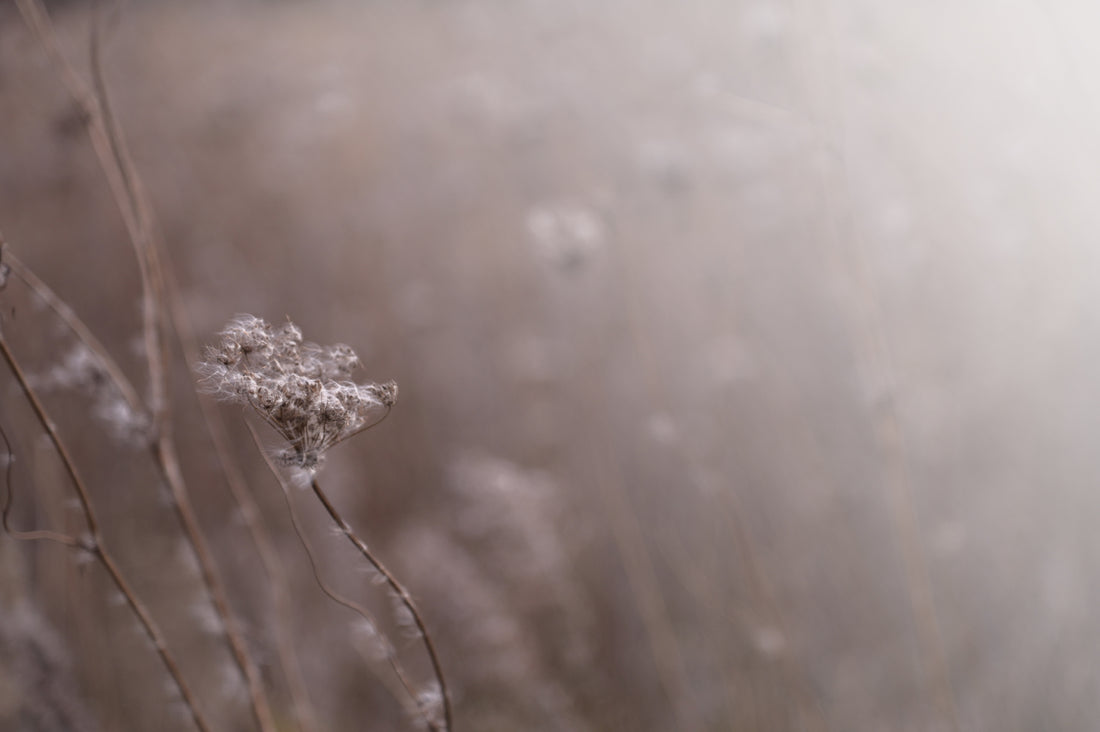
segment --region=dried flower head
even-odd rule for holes
[[[208,349],[197,368],[208,390],[220,399],[250,406],[290,444],[278,457],[286,464],[311,469],[317,466],[325,450],[370,426],[368,415],[379,409],[389,410],[396,401],[397,386],[394,382],[358,384],[351,381],[351,374],[361,364],[354,351],[346,345],[323,346],[303,341],[301,330],[289,321],[278,329],[253,315],[240,315],[233,319],[221,333],[221,343]]]

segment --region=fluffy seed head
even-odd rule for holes
[[[303,340],[301,330],[290,321],[277,329],[253,315],[238,315],[222,330],[220,343],[208,348],[197,368],[208,390],[220,399],[250,406],[290,444],[278,457],[286,464],[311,469],[317,466],[325,450],[369,426],[368,415],[379,409],[389,410],[396,401],[397,386],[394,382],[357,384],[350,380],[352,373],[360,364],[357,354],[347,345],[321,346]]]

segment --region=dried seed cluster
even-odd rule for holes
[[[221,333],[221,343],[208,349],[198,367],[208,389],[221,400],[249,405],[290,444],[278,457],[286,464],[311,469],[317,466],[325,450],[368,427],[368,415],[379,408],[389,410],[396,400],[397,386],[395,382],[358,384],[351,381],[352,372],[360,365],[357,355],[346,345],[323,346],[303,341],[301,330],[289,321],[278,329],[253,315],[239,315]]]

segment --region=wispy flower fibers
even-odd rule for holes
[[[207,350],[197,368],[208,390],[221,400],[245,404],[253,409],[290,444],[278,455],[284,463],[307,469],[315,469],[326,450],[373,424],[369,417],[380,409],[388,410],[396,401],[397,387],[395,382],[356,384],[351,380],[352,372],[361,364],[357,356],[347,345],[320,346],[303,340],[301,330],[289,321],[277,329],[253,315],[240,315],[233,319],[220,334],[221,342]]]

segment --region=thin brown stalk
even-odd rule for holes
[[[39,422],[51,441],[75,489],[88,529],[88,537],[80,540],[67,536],[60,542],[86,550],[102,565],[140,623],[179,691],[182,700],[197,728],[202,732],[210,732],[211,729],[199,711],[196,698],[184,678],[179,666],[154,620],[125,578],[111,554],[107,551],[88,490],[55,426],[4,338],[0,333],[0,352],[20,386]],[[4,514],[4,524],[7,528],[7,505]]]
[[[12,475],[15,459],[15,455],[6,431],[0,425],[0,438],[5,443],[6,459],[4,473],[5,495],[3,505],[0,509],[0,524],[6,533],[18,540],[29,541],[45,540],[72,548],[82,548],[79,538],[50,530],[30,530],[24,531],[13,528],[10,523],[10,515],[13,507],[14,497],[14,489],[12,479]]]
[[[433,669],[440,691],[443,709],[444,722],[441,732],[450,732],[452,725],[451,703],[440,661],[434,644],[421,615],[408,591],[373,553],[347,523],[327,496],[314,475],[311,481],[311,488],[330,516],[350,542],[354,545],[375,570],[381,574],[389,587],[412,617],[422,639]],[[429,723],[432,730],[440,729],[434,723]]]
[[[38,0],[16,0],[16,4],[27,25],[32,31],[56,68],[73,101],[81,111],[92,146],[105,176],[112,196],[116,202],[131,241],[140,241],[141,236],[134,210],[126,203],[129,199],[124,179],[114,163],[112,147],[99,107],[98,101],[63,53],[47,12]]]
[[[174,444],[164,430],[159,430],[155,446],[156,461],[173,492],[174,505],[192,541],[206,585],[218,587],[211,594],[215,608],[222,620],[233,624],[220,580],[212,573],[213,557],[198,530],[198,522],[186,492],[181,490],[183,484],[174,449]],[[77,315],[42,281],[6,249],[4,261],[12,266],[12,270],[46,302],[74,333],[99,359],[108,375],[132,407],[136,404],[139,412],[145,409],[137,399],[135,391],[106,350]],[[231,625],[226,627],[227,636],[238,664],[251,662],[238,629]],[[62,541],[59,537],[53,537],[40,533],[38,537],[25,536],[24,538],[51,538]],[[254,669],[250,677],[258,679],[258,669]],[[250,691],[254,691],[250,678]]]
[[[157,462],[173,496],[173,506],[184,528],[199,565],[201,575],[215,610],[221,620],[225,638],[248,686],[254,717],[264,732],[275,732],[276,728],[261,680],[259,670],[246,647],[241,630],[230,608],[223,582],[217,572],[213,556],[202,532],[182,476],[174,445],[171,440],[158,439],[155,447]]]
[[[296,723],[305,732],[317,729],[316,718],[294,646],[290,622],[290,599],[287,579],[274,546],[260,520],[259,511],[239,470],[227,451],[220,421],[203,399],[199,400],[219,460],[231,492],[238,505],[240,513],[259,555],[266,574],[276,616],[276,649],[290,690]]]
[[[155,460],[171,491],[174,507],[198,561],[203,581],[220,620],[227,644],[246,681],[255,718],[263,732],[275,732],[276,728],[259,672],[231,610],[224,587],[191,503],[172,437],[172,412],[167,388],[169,363],[162,334],[164,327],[164,282],[155,243],[156,237],[152,210],[110,106],[100,58],[97,21],[92,23],[91,63],[95,90],[89,91],[63,54],[46,12],[39,0],[16,0],[25,19],[59,67],[71,94],[86,116],[91,141],[123,219],[135,252],[142,283],[143,337],[150,381],[150,408],[156,436],[153,452]]]
[[[5,248],[4,261],[12,267],[12,271],[30,287],[61,319],[80,341],[94,353],[107,374],[131,407],[139,413],[144,413],[145,408],[138,398],[133,387],[106,349],[74,311],[9,250]],[[247,522],[256,538],[256,509],[245,488],[239,486],[233,492],[242,508],[242,515],[252,519]],[[168,467],[177,463],[173,452],[166,454],[157,453],[157,463],[170,484],[178,488],[181,478],[177,467],[172,476],[167,475]],[[258,543],[264,563],[270,575],[279,564],[273,558],[269,541],[263,546]],[[187,515],[182,518],[185,525],[198,525],[189,501],[185,500],[185,506],[178,506],[178,510]],[[223,445],[215,442],[224,466],[228,461]],[[200,561],[200,567],[211,566],[213,559],[209,558],[206,562]],[[215,604],[220,616],[225,608],[218,608],[216,599]],[[158,449],[162,446],[159,438],[154,447]],[[39,538],[54,538],[58,537],[42,536]],[[204,408],[204,415],[211,410]],[[204,582],[210,578],[204,574]],[[178,498],[174,488],[173,497]],[[227,478],[232,479],[227,469]],[[158,435],[164,436],[163,429]]]
[[[289,486],[271,459],[254,427],[246,421],[246,426],[258,451],[272,475],[279,484],[294,531],[307,557],[315,581],[322,593],[334,602],[356,613],[375,628],[380,627],[372,613],[365,607],[333,590],[322,578],[312,547],[305,534],[292,500]],[[411,700],[415,709],[417,696],[413,685],[400,662],[392,645],[383,639],[387,659],[404,692]],[[392,689],[390,684],[385,684],[391,695],[400,702],[399,694]],[[422,714],[422,710],[417,709],[417,713]],[[425,719],[430,726],[430,721]]]
[[[266,574],[276,617],[275,627],[276,649],[288,685],[297,726],[305,732],[312,732],[317,729],[316,717],[294,646],[290,623],[290,601],[287,578],[273,543],[262,522],[260,511],[230,449],[223,421],[210,400],[202,395],[196,387],[196,397],[218,462],[232,497],[239,509],[239,514],[256,549]],[[164,270],[167,304],[172,326],[187,362],[195,363],[199,356],[199,349],[192,325],[182,302],[170,267]]]
[[[169,360],[163,334],[165,327],[163,307],[164,286],[156,250],[156,230],[153,209],[147,198],[143,184],[130,155],[121,128],[114,114],[102,66],[100,35],[100,17],[97,6],[93,6],[89,45],[89,64],[92,77],[92,95],[97,104],[90,114],[97,115],[103,128],[110,156],[109,162],[100,158],[101,166],[109,165],[118,173],[124,198],[115,200],[119,208],[127,208],[132,214],[135,224],[130,237],[138,264],[142,283],[143,336],[150,380],[150,406],[157,431],[171,428],[171,404],[168,392]]]
[[[14,273],[53,311],[82,343],[94,354],[107,376],[115,385],[134,414],[144,414],[146,409],[132,384],[108,351],[77,314],[42,280],[6,247],[3,257],[4,263],[9,265]]]

